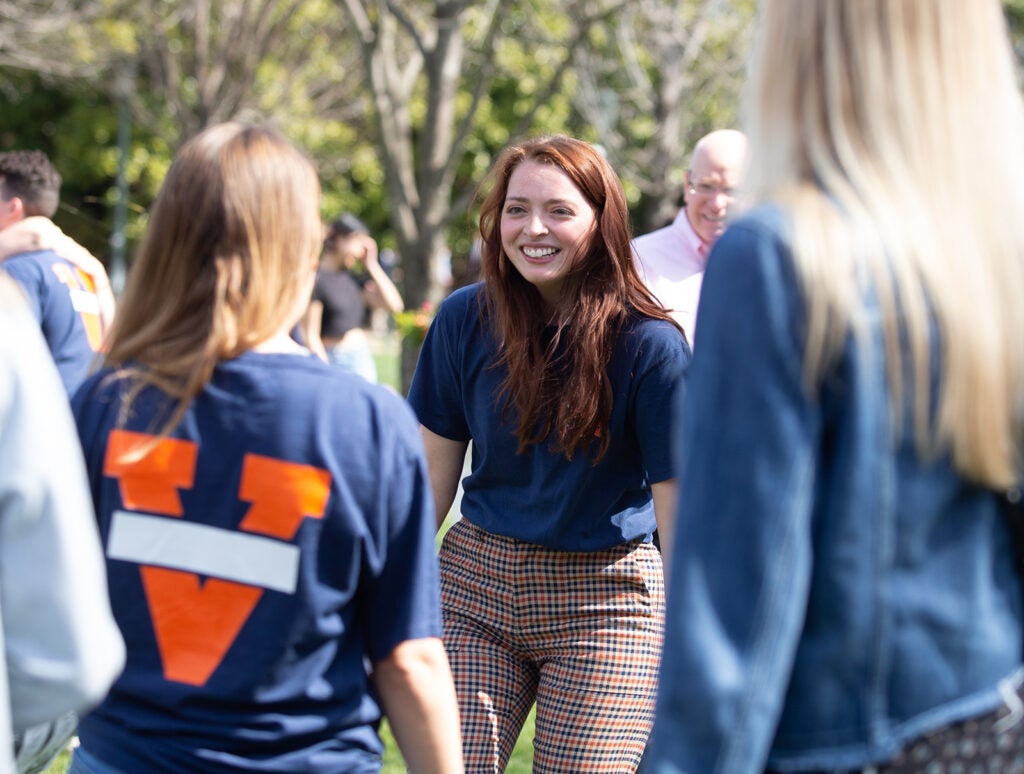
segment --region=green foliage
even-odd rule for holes
[[[60,225],[102,258],[107,255],[118,158],[116,72],[131,72],[133,119],[127,174],[130,187],[128,225],[129,256],[145,224],[145,215],[181,139],[205,121],[222,119],[216,111],[228,102],[211,100],[210,67],[224,57],[227,83],[244,86],[233,115],[248,120],[271,120],[310,154],[320,170],[324,193],[322,213],[325,218],[350,210],[366,221],[383,247],[396,247],[381,148],[358,41],[339,0],[270,0],[264,24],[281,21],[280,33],[257,59],[230,58],[222,42],[231,40],[229,3],[213,0],[204,33],[210,42],[210,61],[204,66],[192,6],[165,0],[150,0],[126,6],[114,0],[99,0],[89,8],[108,8],[107,13],[65,20],[67,69],[82,73],[70,78],[63,71],[44,74],[0,72],[0,100],[4,118],[0,147],[41,147],[51,154],[66,179]],[[623,148],[644,151],[659,128],[657,113],[639,100],[616,43],[616,21],[624,12],[637,13],[640,1],[617,6],[602,0],[512,0],[500,4],[499,33],[493,44],[486,41],[486,2],[471,2],[463,19],[466,47],[455,113],[458,126],[468,119],[475,85],[486,86],[456,167],[448,240],[457,272],[469,251],[475,224],[470,197],[501,148],[520,136],[564,132],[603,144],[602,131],[580,108],[580,55],[602,56],[601,81],[618,106],[610,124]],[[752,14],[752,0],[737,0],[720,5],[699,66],[685,75],[700,84],[688,112],[687,137],[735,120],[735,83],[712,77],[733,54],[732,31]],[[643,206],[645,166],[670,167],[671,181],[680,181],[685,140],[679,139],[679,158],[667,159],[659,152],[634,164],[610,154],[621,173],[631,207]],[[640,69],[653,83],[676,65],[651,50],[641,50]],[[602,7],[619,9],[592,27],[581,45],[573,44],[581,15]],[[425,81],[420,77],[408,104],[415,125],[427,113]],[[418,25],[430,24],[431,3],[400,2]],[[658,32],[657,24],[640,22],[634,34],[644,43]],[[691,14],[697,0],[675,3],[663,0],[661,6]],[[180,71],[176,81],[157,65],[160,53]],[[1020,23],[1022,0],[1008,0],[1008,7]],[[395,50],[401,66],[410,46],[406,40]],[[378,10],[373,2],[365,4],[372,22]]]
[[[594,139],[588,127],[582,124],[572,104],[571,81],[551,92],[549,85],[556,76],[563,62],[571,53],[565,42],[573,32],[573,20],[554,3],[527,4],[518,2],[505,5],[500,23],[502,35],[495,53],[495,73],[476,116],[457,170],[455,189],[457,201],[466,205],[454,214],[450,222],[449,237],[456,272],[462,269],[471,247],[476,221],[471,196],[503,147],[524,137],[546,134],[563,133]],[[468,103],[469,96],[465,91],[459,98]]]
[[[1024,0],[1004,0],[1004,7],[1011,37],[1017,57],[1019,69],[1024,67]]]
[[[355,47],[345,36],[345,23],[336,4],[327,0],[307,0],[298,7],[288,26],[290,38],[305,52],[302,57],[268,58],[259,65],[255,86],[259,114],[275,117],[284,132],[310,155],[318,167],[323,189],[322,215],[327,221],[343,212],[355,212],[366,223],[383,247],[395,247],[389,229],[384,173],[375,146],[376,135],[368,97],[362,89],[362,70]]]
[[[39,149],[46,153],[62,175],[61,205],[55,220],[64,230],[98,256],[107,255],[114,192],[113,185],[118,163],[116,106],[108,95],[97,89],[79,82],[51,82],[35,73],[9,73],[3,108],[6,129],[0,136],[0,150]],[[170,148],[159,138],[137,133],[132,147],[127,179],[132,182],[127,233],[130,241],[138,238],[144,226],[144,212],[154,196],[169,164]]]

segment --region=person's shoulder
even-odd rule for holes
[[[419,429],[419,422],[407,400],[394,390],[378,385],[366,385],[372,389],[369,398],[377,408],[380,413],[388,418],[388,426],[405,434],[412,432],[418,437]]]
[[[82,382],[79,390],[89,392],[95,392],[101,390],[110,390],[112,385],[119,380],[111,378],[115,374],[115,370],[108,366],[101,366],[100,368],[90,373]]]
[[[419,441],[419,423],[406,399],[391,387],[370,382],[358,375],[325,364],[326,371],[316,370],[323,374],[323,379],[316,390],[318,394],[314,404],[327,411],[329,407],[340,415],[355,416],[362,414],[384,436],[400,439],[404,438],[406,443]]]
[[[388,387],[370,382],[358,375],[328,364],[311,354],[270,352],[258,352],[250,350],[233,359],[219,362],[210,385],[215,389],[210,395],[232,395],[231,401],[276,407],[270,410],[297,422],[311,421],[310,417],[347,417],[361,426],[367,421],[382,428],[399,425],[402,432],[419,428],[404,399]]]
[[[675,238],[673,226],[672,222],[661,227],[636,236],[632,241],[634,251],[638,258],[643,258],[645,249],[652,245],[660,244],[667,239]]]
[[[780,205],[773,203],[765,203],[748,210],[731,223],[713,247],[705,276],[704,285],[724,282],[731,287],[736,288],[752,275],[775,274],[792,262],[791,227],[790,213]]]
[[[681,358],[687,362],[690,357],[690,349],[681,330],[674,324],[667,320],[653,318],[642,315],[631,315],[625,327],[626,338],[633,342],[639,353],[656,358]]]
[[[721,252],[725,249],[733,246],[738,242],[753,238],[781,243],[785,243],[789,241],[790,222],[788,214],[780,205],[773,203],[764,203],[749,209],[732,222],[715,245],[716,252]]]
[[[2,265],[4,266],[24,264],[42,267],[47,267],[53,264],[65,264],[72,266],[74,265],[53,251],[49,249],[43,250],[35,250],[14,254],[5,259]]]
[[[642,324],[641,337],[647,348],[669,354],[682,356],[685,360],[689,360],[690,354],[690,349],[683,332],[673,323],[662,320],[647,320]]]
[[[751,209],[731,224],[713,248],[702,287],[699,327],[705,324],[709,314],[715,321],[712,326],[722,327],[723,321],[736,316],[736,310],[747,310],[758,304],[766,304],[777,312],[787,309],[796,309],[803,294],[793,253],[792,214],[785,206],[770,202]]]
[[[36,250],[11,255],[0,264],[0,268],[10,276],[14,278],[24,285],[25,282],[36,283],[44,283],[49,280],[56,281],[58,276],[49,269],[55,264],[71,264],[51,250]]]
[[[450,324],[462,327],[466,325],[468,320],[478,317],[484,297],[484,285],[482,281],[456,289],[441,301],[437,309],[436,319],[442,320],[442,324]]]
[[[325,363],[311,353],[263,353],[250,351],[238,357],[218,364],[217,370],[227,375],[233,373],[242,376],[254,385],[273,385],[270,389],[276,390],[277,400],[301,405],[322,406],[333,404],[347,406],[368,405],[379,411],[403,413],[405,401],[388,387],[372,383],[358,375]]]
[[[357,286],[358,284],[353,274],[347,270],[341,269],[326,268],[321,266],[317,271],[314,283],[314,287],[321,287],[332,288],[340,286]]]
[[[309,391],[322,382],[346,373],[325,363],[310,352],[297,349],[289,352],[262,352],[255,350],[248,350],[233,358],[220,361],[214,370],[214,379],[227,378],[240,388],[250,385],[258,391],[270,385],[284,394],[297,396]]]
[[[481,281],[458,288],[448,295],[441,303],[439,308],[464,309],[479,302],[483,294],[485,284]]]
[[[668,320],[650,317],[639,314],[632,314],[627,319],[626,328],[632,330],[643,336],[655,339],[662,339],[670,342],[683,338],[683,334],[677,326]]]
[[[114,368],[104,366],[86,376],[84,380],[80,383],[71,396],[72,411],[76,418],[81,420],[83,416],[92,412],[105,412],[112,406],[119,405],[127,386],[124,380],[118,376]]]

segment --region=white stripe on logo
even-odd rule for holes
[[[117,510],[113,514],[106,554],[111,558],[187,571],[293,594],[297,584],[300,551],[297,546],[268,538],[170,518]]]
[[[93,314],[99,314],[99,302],[97,296],[93,293],[77,289],[71,289],[70,294],[74,310],[80,313]]]

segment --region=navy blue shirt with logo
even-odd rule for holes
[[[308,355],[249,352],[218,365],[212,379],[168,437],[154,436],[170,409],[168,398],[152,387],[141,392],[124,424],[118,421],[125,385],[104,371],[90,377],[72,400],[105,550],[112,608],[127,645],[127,666],[103,704],[81,721],[79,733],[83,748],[124,772],[378,772],[383,748],[376,730],[382,714],[370,684],[367,665],[387,657],[404,640],[441,636],[440,599],[432,499],[418,424],[402,398]]]

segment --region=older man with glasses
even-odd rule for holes
[[[654,295],[682,326],[692,348],[701,284],[711,248],[724,231],[742,174],[746,151],[746,138],[741,132],[734,130],[716,130],[706,135],[696,143],[686,175],[686,201],[670,225],[634,239],[634,248],[641,275]]]

